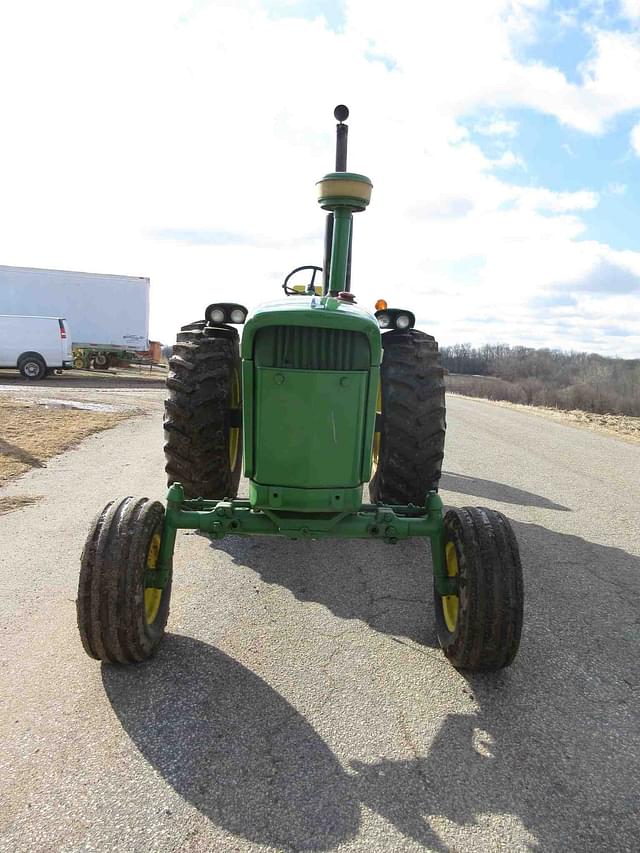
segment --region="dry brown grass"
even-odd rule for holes
[[[52,408],[41,405],[27,403],[8,397],[0,397],[0,484],[23,473],[31,468],[46,467],[46,460],[74,446],[93,433],[110,428],[137,413],[133,410],[110,412],[97,412],[63,408]]]
[[[38,502],[41,498],[41,496],[35,496],[18,495],[12,496],[0,497],[0,515],[5,514],[10,512]]]

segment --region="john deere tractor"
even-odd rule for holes
[[[334,112],[337,121],[336,168],[317,183],[319,205],[327,214],[323,267],[298,267],[283,281],[284,296],[249,311],[241,304],[215,301],[206,308],[204,318],[182,327],[171,357],[164,427],[168,491],[166,509],[160,502],[130,497],[107,504],[92,525],[82,556],[77,608],[80,635],[87,654],[104,661],[131,663],[149,658],[162,639],[169,611],[176,532],[181,529],[199,530],[218,540],[226,536],[279,536],[291,539],[356,538],[389,545],[413,536],[430,541],[437,630],[444,653],[456,667],[491,671],[509,665],[517,654],[522,622],[523,587],[518,545],[507,518],[485,507],[444,510],[438,491],[445,437],[444,383],[435,338],[414,328],[414,313],[379,301],[374,312],[356,303],[350,279],[353,214],[366,210],[373,187],[368,177],[347,171],[347,108],[339,105]],[[248,482],[248,498],[237,498],[242,471]],[[309,282],[291,284],[304,271]],[[363,488],[368,482],[369,502],[363,502]]]

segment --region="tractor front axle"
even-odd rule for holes
[[[230,535],[274,535],[292,539],[319,539],[324,538],[369,539],[391,544],[412,537],[425,537],[430,539],[436,589],[440,595],[457,595],[457,580],[447,574],[444,557],[442,500],[435,491],[429,492],[424,506],[389,506],[377,504],[363,504],[359,511],[327,514],[313,513],[280,513],[265,509],[254,509],[247,500],[206,500],[201,498],[185,500],[182,486],[175,482],[169,490],[157,568],[146,573],[145,587],[164,589],[171,573],[177,529],[201,530],[215,540]]]

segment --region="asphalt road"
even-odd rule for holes
[[[74,624],[78,558],[90,518],[107,500],[124,493],[162,497],[164,489],[159,411],[124,423],[18,480],[2,492],[42,495],[40,503],[0,517],[1,722],[0,851],[37,851],[453,850],[636,851],[640,848],[640,619],[640,446],[486,403],[452,397],[443,494],[448,504],[497,507],[512,519],[520,542],[526,582],[525,626],[520,654],[512,668],[497,675],[471,676],[453,670],[436,646],[429,557],[424,543],[300,542],[232,538],[214,545],[193,532],[179,535],[169,632],[155,660],[131,669],[98,664],[83,653]]]

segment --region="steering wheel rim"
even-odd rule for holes
[[[291,271],[286,277],[282,285],[282,287],[286,295],[315,295],[314,283],[315,283],[316,274],[323,271],[322,267],[311,265],[303,265]],[[313,270],[313,274],[310,282],[307,286],[307,291],[301,294],[290,287],[288,287],[288,281],[297,273],[304,270]]]

